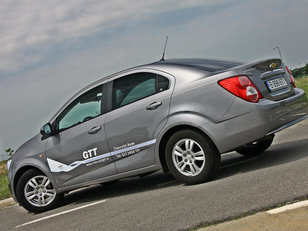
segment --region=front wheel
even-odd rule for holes
[[[40,171],[34,169],[30,169],[22,175],[17,184],[16,193],[18,201],[24,208],[31,212],[38,213],[46,211],[51,209],[55,207],[59,201],[63,196],[62,194],[58,194],[54,188],[49,178],[41,173]]]
[[[240,154],[247,156],[251,156],[263,153],[264,151],[270,147],[273,141],[274,137],[274,135],[269,135],[271,136],[267,136],[257,141],[244,145],[238,149],[236,151]]]
[[[220,162],[220,155],[216,148],[209,139],[209,138],[197,132],[190,130],[183,130],[177,132],[171,136],[167,143],[165,151],[165,155],[167,164],[170,171],[174,177],[187,184],[196,184],[204,182],[212,178],[216,173],[218,169]]]

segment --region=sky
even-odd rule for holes
[[[264,58],[278,57],[277,51],[271,49],[279,44],[285,63],[294,68],[308,63],[308,0],[302,0],[153,0],[149,1],[139,0],[19,0],[1,0],[0,11],[0,155],[8,148],[17,149],[20,145],[39,132],[40,127],[47,122],[53,115],[75,92],[94,81],[126,68],[160,60],[166,36],[169,37],[165,58],[209,58],[248,62]]]

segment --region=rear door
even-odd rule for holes
[[[111,96],[109,112],[106,115],[105,127],[109,145],[118,173],[121,173],[149,166],[154,164],[154,150],[156,142],[156,136],[166,123],[169,111],[170,100],[174,83],[174,79],[171,75],[163,74],[159,72],[151,71],[142,71],[129,74],[113,79],[110,83],[108,96]]]

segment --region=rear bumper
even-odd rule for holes
[[[266,134],[267,136],[270,135],[271,135],[280,131],[298,123],[308,118],[308,115],[307,115],[305,116],[304,116],[300,118],[295,120],[283,125],[282,126],[271,131]]]
[[[294,89],[294,95],[279,101],[273,101],[265,99],[256,104],[248,103],[238,98],[233,104],[228,111],[228,119],[220,123],[213,127],[213,137],[215,137],[214,143],[215,142],[219,151],[222,153],[233,150],[243,145],[257,140],[267,135],[271,135],[297,123],[307,118],[308,118],[308,104],[305,92],[300,89]]]

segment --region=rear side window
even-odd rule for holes
[[[157,87],[158,92],[160,92],[168,89],[169,87],[169,79],[165,77],[159,76],[158,77],[158,84],[157,82],[158,89]]]
[[[152,73],[138,73],[122,77],[113,81],[113,87],[112,108],[114,109],[118,108],[139,100],[168,89],[169,87],[169,79],[165,77]]]

